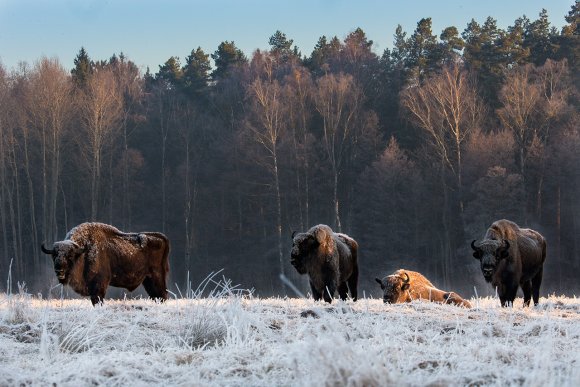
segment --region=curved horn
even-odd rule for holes
[[[49,250],[45,248],[44,243],[41,244],[41,249],[43,253],[51,255],[55,253],[55,249]]]
[[[406,279],[401,277],[401,280],[402,278],[404,284],[409,283],[410,279],[410,278],[408,274],[408,273],[405,272],[402,274],[406,276]]]
[[[476,240],[473,240],[471,243],[471,247],[473,250],[477,250],[478,249],[475,244]]]
[[[295,236],[297,232],[295,231],[293,231],[291,235],[291,238],[294,239],[294,235]]]

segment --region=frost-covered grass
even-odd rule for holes
[[[539,307],[523,308],[521,299],[517,299],[515,308],[500,308],[498,300],[491,298],[471,299],[476,308],[469,310],[453,306],[419,302],[409,304],[387,305],[376,299],[364,299],[357,302],[335,302],[330,306],[304,299],[278,298],[258,299],[222,284],[221,288],[205,297],[195,293],[160,304],[147,300],[106,300],[105,306],[93,307],[88,299],[66,300],[43,300],[26,294],[0,295],[0,385],[53,385],[64,386],[97,385],[119,386],[160,385],[318,386],[323,385],[380,386],[468,385],[580,386],[580,299],[557,297],[541,298]]]

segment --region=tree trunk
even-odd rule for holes
[[[277,226],[278,248],[280,268],[280,274],[285,276],[285,271],[283,255],[282,244],[282,218],[281,199],[279,182],[278,161],[276,152],[274,150],[273,157],[274,168],[275,182],[276,195],[277,211]],[[286,286],[283,282],[282,287],[283,294],[286,294]]]
[[[100,151],[98,148],[94,150],[92,171],[91,186],[91,221],[97,221],[98,210],[99,190],[101,168],[100,163]]]
[[[334,205],[335,221],[335,227],[338,232],[342,232],[342,227],[340,217],[339,205],[338,194],[338,173],[334,167],[333,170],[334,177],[333,192],[333,201]]]
[[[445,162],[442,160],[440,172],[444,203],[443,202],[442,217],[443,239],[442,247],[443,261],[442,259],[443,267],[443,280],[445,289],[450,287],[450,272],[452,264],[450,235],[449,224],[449,197],[448,188],[445,179]]]
[[[37,223],[36,219],[34,187],[32,177],[30,171],[30,166],[27,133],[23,133],[23,135],[25,170],[28,188],[29,212],[30,224],[31,230],[33,262],[34,270],[34,274],[40,274],[40,260],[39,258],[40,254],[39,250],[38,231]],[[47,242],[54,242],[54,240],[46,241]]]

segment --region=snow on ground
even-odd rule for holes
[[[355,303],[334,301],[331,306],[308,299],[280,298],[258,299],[242,292],[232,293],[226,286],[207,297],[177,298],[161,304],[148,300],[106,300],[104,306],[92,307],[88,299],[62,300],[43,300],[22,292],[17,295],[0,295],[0,386],[37,385],[78,386],[82,385],[133,386],[155,385],[314,386],[426,386],[468,385],[473,386],[580,386],[580,299],[557,297],[541,298],[539,307],[523,308],[521,299],[516,299],[515,308],[500,308],[498,299],[491,298],[472,299],[474,310],[417,301],[410,304],[387,305],[376,299],[362,299]]]

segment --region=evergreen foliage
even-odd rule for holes
[[[128,231],[149,229],[165,232],[172,241],[171,283],[198,282],[209,272],[223,268],[235,282],[255,287],[260,296],[285,293],[277,274],[284,273],[304,292],[309,285],[291,269],[287,255],[290,234],[322,222],[352,235],[361,244],[361,288],[371,291],[376,272],[389,272],[403,265],[426,273],[445,286],[471,291],[474,280],[468,242],[481,236],[491,221],[504,217],[541,229],[551,245],[545,275],[545,291],[572,292],[580,289],[561,289],[560,283],[575,283],[580,273],[580,249],[576,241],[580,231],[580,140],[578,108],[579,66],[579,7],[575,2],[566,18],[567,26],[555,32],[544,9],[534,21],[521,16],[504,31],[491,16],[480,23],[472,19],[461,33],[455,25],[433,32],[431,18],[422,18],[410,35],[397,25],[392,46],[379,55],[363,28],[357,28],[340,37],[321,36],[309,56],[303,59],[293,40],[278,30],[269,38],[270,50],[254,52],[249,60],[233,41],[222,41],[210,57],[201,47],[192,50],[183,62],[173,55],[155,70],[143,73],[122,53],[94,62],[81,47],[70,73],[48,59],[32,69],[12,74],[0,70],[0,274],[8,271],[10,257],[15,257],[14,277],[26,281],[37,291],[46,291],[55,280],[38,257],[39,242],[51,243],[77,224],[92,219],[116,225]]]

